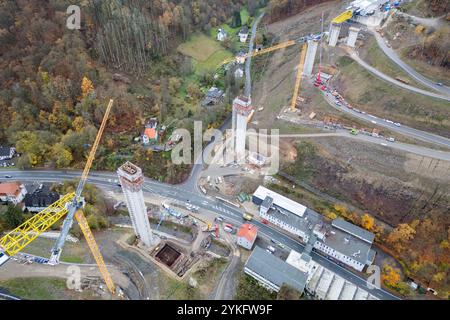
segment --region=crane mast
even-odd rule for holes
[[[111,110],[113,103],[112,98],[109,102],[100,127],[93,145],[90,152],[80,180],[77,187],[74,198],[68,205],[68,214],[64,220],[61,232],[52,250],[52,254],[49,263],[54,264],[58,264],[62,249],[65,243],[66,238],[73,224],[73,219],[77,209],[81,208],[83,205],[83,199],[81,198],[81,194],[83,190],[85,185],[99,144]]]

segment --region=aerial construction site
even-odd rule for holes
[[[0,300],[447,300],[450,292],[449,261],[450,146],[449,7],[438,1],[409,0],[303,1],[146,1],[88,1],[66,8],[63,0],[44,3],[7,0],[0,4],[0,176]]]

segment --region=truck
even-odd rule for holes
[[[253,215],[248,213],[244,213],[243,215],[243,219],[248,221],[252,221],[253,219]]]
[[[207,193],[206,189],[202,186],[199,187],[202,193],[206,195]]]

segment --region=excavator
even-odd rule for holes
[[[64,195],[58,200],[2,237],[0,239],[0,266],[22,250],[44,232],[51,228],[54,224],[65,216],[61,232],[52,251],[52,255],[48,264],[58,264],[59,260],[66,238],[75,218],[78,223],[108,289],[113,296],[116,295],[116,288],[108,270],[83,212],[84,200],[81,195],[87,180],[99,144],[113,105],[113,100],[111,99],[108,105],[94,143],[91,149],[79,183],[75,192]]]

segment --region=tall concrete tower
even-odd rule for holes
[[[330,24],[329,37],[329,46],[334,47],[335,47],[338,41],[339,36],[341,28],[341,25],[339,24],[332,23]]]
[[[318,41],[308,40],[308,45],[305,62],[304,63],[303,75],[310,76],[311,76],[313,70],[314,64],[315,59],[318,46]]]
[[[232,142],[237,159],[237,163],[245,163],[245,158],[246,136],[248,118],[252,110],[251,101],[250,97],[239,96],[234,99],[233,104],[232,122],[233,140]]]
[[[146,246],[152,246],[156,244],[158,239],[153,236],[148,218],[142,190],[142,186],[144,179],[141,168],[138,167],[130,162],[126,162],[117,171],[124,195],[125,195],[127,205],[132,222],[135,233]]]

